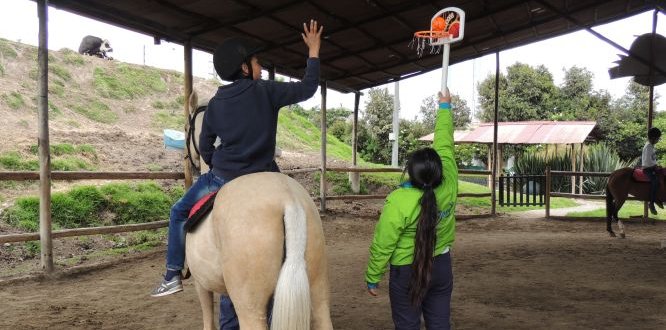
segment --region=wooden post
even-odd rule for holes
[[[321,134],[321,165],[320,188],[320,209],[321,213],[325,213],[326,209],[326,161],[327,163],[326,154],[327,135],[326,122],[326,105],[327,85],[326,81],[322,81],[320,85],[321,91],[321,114],[320,118]]]
[[[193,89],[192,66],[192,47],[191,40],[186,40],[184,47],[184,91],[185,97],[184,108],[185,124],[184,128],[185,136],[188,136],[189,128],[189,121],[190,111],[189,98],[192,93]],[[183,162],[185,179],[184,182],[185,188],[188,189],[192,184],[192,172],[189,159],[184,157]]]
[[[38,85],[38,122],[39,120],[38,132],[39,166],[40,170],[40,202],[39,211],[40,229],[41,267],[46,273],[50,273],[54,271],[53,256],[51,206],[51,183],[50,160],[49,125],[48,120],[48,0],[37,0],[37,7],[39,22],[38,73],[39,78]]]
[[[499,89],[500,67],[500,61],[499,52],[496,52],[496,71],[495,84],[494,107],[494,124],[493,147],[492,176],[491,179],[491,215],[495,216],[496,212],[496,191],[495,186],[496,180],[497,172],[498,132],[498,120],[499,98]]]
[[[582,174],[583,173],[584,169],[584,143],[580,143],[580,152],[579,156],[580,156],[579,166],[579,170]],[[583,193],[583,185],[584,179],[583,175],[581,174],[580,178],[579,189],[579,194],[582,195]]]
[[[654,73],[654,64],[656,56],[655,45],[656,31],[658,14],[658,10],[654,10],[653,16],[652,37],[650,45],[650,58],[649,74],[651,86],[649,88],[649,96],[648,121],[647,126],[648,130],[652,127],[654,108],[654,81],[656,76]]]
[[[572,172],[576,172],[576,160],[575,147],[573,143],[571,145],[571,155],[570,153],[571,161],[571,166]],[[575,190],[576,181],[576,176],[572,174],[571,179],[571,193],[575,195],[576,189]]]
[[[354,107],[352,127],[352,166],[355,167],[357,166],[357,151],[358,147],[357,143],[358,127],[358,117],[360,97],[360,92],[356,92],[355,95]],[[356,194],[360,192],[360,172],[350,172],[349,175],[350,184],[352,192]]]
[[[548,165],[546,168],[546,184],[545,197],[546,201],[545,202],[546,206],[545,209],[546,219],[550,218],[550,204],[551,184],[552,180],[550,167]]]

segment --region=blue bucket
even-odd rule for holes
[[[186,149],[185,148],[185,134],[180,131],[169,129],[164,129],[163,134],[164,144],[166,148],[182,150]]]

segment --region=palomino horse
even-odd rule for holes
[[[621,238],[625,238],[625,234],[624,225],[618,216],[618,212],[630,195],[642,201],[649,201],[650,182],[637,182],[633,177],[633,173],[634,169],[630,168],[622,168],[612,172],[609,177],[606,189],[606,215],[607,231],[612,238],[616,236],[611,227],[611,222],[614,218],[618,224]],[[657,196],[657,201],[666,201],[666,195],[660,186]]]
[[[234,304],[242,329],[267,329],[267,309],[272,299],[271,329],[309,330],[311,318],[313,329],[332,329],[329,306],[329,288],[327,264],[322,226],[318,211],[307,191],[296,181],[284,174],[264,172],[242,176],[226,184],[217,194],[215,207],[211,213],[194,231],[187,234],[186,245],[186,258],[189,269],[195,281],[202,309],[204,329],[214,329],[214,315],[213,292],[229,294]],[[196,152],[203,115],[199,115],[191,122],[195,133],[187,144],[194,144],[189,149],[191,159],[200,164],[202,172],[209,170]],[[192,112],[206,104],[199,102],[194,92],[189,98]]]

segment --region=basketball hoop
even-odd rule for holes
[[[417,56],[421,59],[427,46],[430,46],[429,54],[437,54],[442,53],[442,92],[446,89],[447,85],[450,44],[462,40],[464,36],[465,12],[459,8],[453,7],[447,7],[437,12],[430,20],[430,30],[418,31],[414,33],[413,38],[409,45],[410,48],[416,48]]]
[[[417,55],[422,58],[423,53],[426,48],[426,46],[430,46],[430,54],[439,54],[441,50],[441,45],[450,41],[451,37],[450,33],[444,31],[432,30],[425,30],[421,31],[418,31],[414,33],[413,39],[409,46],[411,48],[416,45]]]

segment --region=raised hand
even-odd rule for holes
[[[309,49],[309,57],[319,57],[319,53],[321,42],[321,35],[323,30],[323,26],[318,26],[318,22],[312,18],[308,24],[303,22],[304,33],[302,35],[304,41]]]
[[[444,92],[440,91],[438,92],[439,102],[440,103],[449,103],[451,102],[451,98],[450,93],[448,87],[443,91]]]

